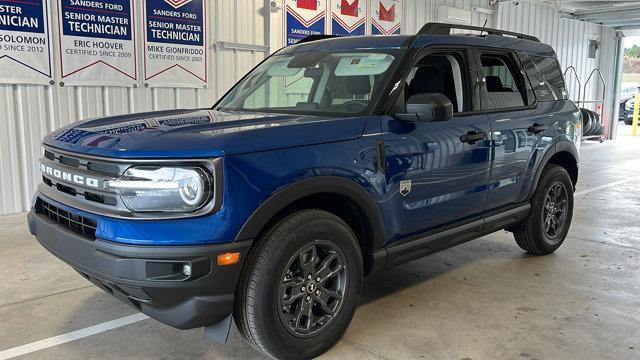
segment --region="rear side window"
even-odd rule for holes
[[[480,53],[480,58],[481,66],[484,77],[486,96],[483,102],[483,109],[502,109],[522,107],[529,104],[529,98],[532,98],[528,83],[521,72],[518,64],[511,54]]]
[[[544,57],[532,56],[530,57],[542,77],[547,89],[551,91],[555,100],[567,99],[567,94],[563,75],[558,60],[552,57]],[[540,97],[542,94],[538,95],[538,91],[536,90],[539,100],[546,100]],[[545,99],[549,101],[553,99]]]
[[[554,93],[549,84],[546,83],[542,75],[535,64],[527,54],[523,52],[518,52],[518,56],[520,59],[526,74],[535,93],[535,96],[538,101],[552,101],[556,100]]]

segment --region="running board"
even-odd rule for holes
[[[468,220],[464,222],[451,225],[446,228],[416,236],[406,240],[402,240],[386,247],[387,257],[384,268],[396,266],[446,249],[509,227],[523,221],[528,216],[531,206],[529,202],[498,213],[490,214],[475,220]]]

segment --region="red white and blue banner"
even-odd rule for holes
[[[367,9],[367,4],[368,0],[331,0],[331,34],[344,36],[353,35],[365,35],[365,28]]]
[[[0,82],[13,84],[17,83],[30,84],[49,84],[53,79],[52,55],[50,25],[50,9],[48,0],[0,0]]]
[[[285,21],[286,46],[295,44],[306,36],[325,34],[325,24],[327,4],[325,0],[286,0],[285,5],[286,10]]]
[[[60,82],[66,85],[92,85],[99,86],[106,85],[131,87],[138,83],[138,75],[136,59],[135,18],[134,0],[115,0],[95,1],[73,0],[57,0],[59,34],[60,72]]]
[[[144,76],[145,86],[162,87],[190,87],[199,88],[206,87],[208,82],[208,65],[206,17],[206,0],[144,0],[145,37],[144,46]]]
[[[403,4],[402,0],[372,0],[370,12],[371,22],[371,31],[372,35],[383,35],[400,34],[403,22]]]

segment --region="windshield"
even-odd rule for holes
[[[229,111],[249,111],[308,114],[315,115],[354,115],[364,113],[373,102],[381,89],[384,78],[388,74],[396,57],[389,52],[380,51],[372,52],[357,51],[343,52],[329,52],[323,51],[278,55],[270,57],[239,82],[219,103],[216,110]]]

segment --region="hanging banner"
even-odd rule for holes
[[[133,0],[116,0],[94,1],[72,0],[58,0],[58,18],[60,30],[59,38],[61,70],[60,81],[65,85],[92,85],[135,86],[138,81],[136,59],[134,7]]]
[[[0,82],[13,84],[17,83],[30,84],[49,84],[52,80],[52,62],[51,39],[49,19],[49,2],[45,0],[28,0],[23,1],[7,0],[0,0]]]
[[[144,69],[146,86],[167,87],[203,87],[207,86],[208,76],[206,30],[206,22],[205,18],[206,10],[205,0],[145,0],[145,46]]]
[[[383,35],[400,34],[403,20],[403,5],[402,0],[373,0],[371,4],[371,31],[372,35]]]
[[[366,10],[367,0],[331,0],[331,20],[332,34],[345,36],[352,35],[365,35]]]
[[[326,0],[286,0],[285,35],[286,33],[286,46],[295,44],[306,36],[313,35],[318,35],[325,34]]]

